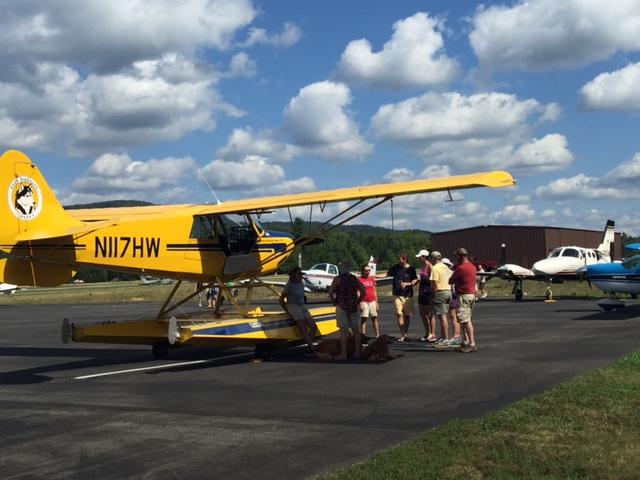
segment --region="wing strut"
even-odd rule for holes
[[[285,255],[289,255],[295,247],[307,245],[316,239],[327,234],[331,231],[353,219],[392,199],[394,197],[387,196],[369,206],[350,215],[334,224],[330,223],[348,212],[361,205],[366,199],[357,200],[357,202],[340,212],[313,229],[308,231],[306,235],[294,239],[290,247],[280,252],[275,252],[262,260],[261,265],[263,265]]]

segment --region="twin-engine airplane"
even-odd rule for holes
[[[523,299],[523,280],[530,280],[543,281],[549,283],[561,283],[566,280],[581,280],[583,276],[581,270],[586,266],[596,264],[610,264],[612,256],[612,245],[615,240],[615,221],[607,220],[604,230],[602,242],[596,249],[592,248],[576,246],[561,246],[553,249],[546,258],[536,261],[530,269],[514,264],[503,264],[494,272],[488,274],[489,277],[494,276],[514,281],[513,293],[518,301]],[[551,295],[551,289],[548,285],[547,295]]]
[[[215,205],[182,205],[73,210],[63,209],[37,167],[26,155],[18,151],[7,151],[0,159],[0,188],[7,192],[0,198],[0,249],[7,258],[0,259],[0,281],[32,286],[52,286],[69,282],[80,267],[99,268],[178,280],[155,319],[83,326],[63,323],[63,340],[152,345],[154,356],[165,356],[171,345],[255,346],[257,355],[266,356],[273,346],[283,346],[301,342],[300,332],[286,312],[267,312],[251,306],[252,291],[257,286],[272,288],[261,281],[260,277],[274,272],[289,256],[296,246],[310,244],[334,228],[400,195],[481,187],[502,187],[516,184],[509,173],[500,171],[289,195],[230,201]],[[300,238],[264,230],[256,218],[277,209],[306,205],[324,210],[327,203],[353,201],[351,205]],[[215,283],[220,286],[219,295],[224,295],[236,307],[232,314],[216,311],[216,318],[167,318],[171,312],[198,293],[193,292],[178,300],[173,300],[184,280],[203,283],[203,288]],[[334,307],[311,308],[320,336],[337,332]],[[241,280],[247,294],[242,302],[236,300],[226,286],[227,282]]]

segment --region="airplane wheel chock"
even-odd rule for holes
[[[159,342],[152,345],[152,353],[155,359],[162,359],[167,357],[169,353],[169,343],[167,342]]]
[[[255,347],[254,353],[255,357],[261,360],[266,361],[270,360],[272,357],[274,348],[272,345],[265,343],[259,344]]]

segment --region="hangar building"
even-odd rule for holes
[[[536,261],[546,257],[553,248],[570,245],[591,248],[597,248],[603,239],[604,229],[599,231],[541,226],[520,226],[486,225],[436,233],[432,233],[432,249],[439,251],[446,257],[452,257],[457,247],[465,247],[477,262],[485,263],[493,267],[505,263],[511,263],[530,268]],[[614,259],[620,259],[622,255],[621,234],[616,232],[614,246]],[[501,244],[505,244],[506,262],[501,262],[502,251]]]

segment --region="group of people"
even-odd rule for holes
[[[471,262],[467,250],[461,247],[455,251],[456,265],[452,264],[437,251],[429,252],[423,249],[416,256],[423,262],[419,277],[415,268],[408,263],[409,257],[405,252],[398,255],[398,263],[386,272],[393,282],[394,309],[400,333],[399,342],[407,341],[411,318],[414,313],[414,287],[418,286],[418,308],[425,330],[423,341],[441,346],[456,346],[460,352],[468,353],[477,351],[472,320],[472,313],[478,291],[476,283],[478,278],[475,265]],[[347,344],[351,335],[355,344],[353,358],[360,358],[362,337],[367,332],[367,322],[371,320],[375,336],[380,338],[380,325],[378,315],[377,283],[368,264],[363,265],[359,277],[352,275],[349,261],[342,261],[339,265],[340,274],[334,278],[328,293],[336,307],[336,318],[340,331],[341,354],[335,359],[346,360]],[[289,273],[289,279],[280,298],[280,303],[297,323],[303,338],[312,353],[316,327],[312,316],[305,306],[304,286],[302,270],[295,266]],[[439,325],[440,335],[436,333]]]
[[[421,340],[441,346],[459,346],[459,351],[467,353],[477,351],[472,320],[472,312],[476,300],[477,288],[476,284],[477,278],[475,265],[470,261],[468,252],[463,247],[456,250],[456,264],[452,263],[437,251],[421,250],[416,256],[422,261],[422,268],[419,276],[414,268],[408,262],[409,256],[405,253],[401,253],[396,264],[386,274],[393,279],[394,308],[400,333],[399,341],[406,341],[411,318],[414,313],[414,286],[418,285],[418,308],[425,330],[425,335]],[[440,335],[437,334],[439,325]]]

